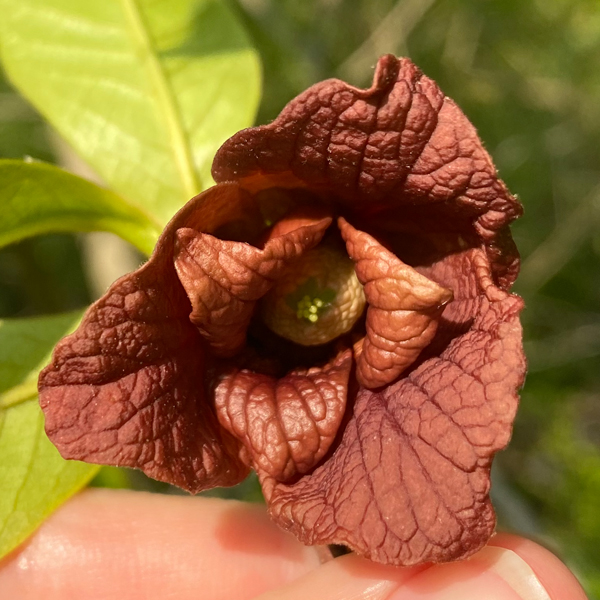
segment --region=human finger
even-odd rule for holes
[[[316,567],[319,563],[315,550],[305,547],[271,523],[263,507],[239,502],[214,499],[159,495],[121,490],[88,490],[69,501],[50,518],[27,543],[0,564],[0,589],[2,598],[58,600],[74,599],[81,600],[162,600],[169,599],[242,600],[252,598],[266,590],[278,587]]]
[[[561,560],[550,551],[531,540],[514,535],[502,533],[494,537],[490,542],[489,546],[498,546],[513,551],[528,564],[552,600],[586,600],[586,595],[574,575]]]
[[[446,564],[412,568],[396,568],[377,565],[355,556],[344,556],[304,575],[279,589],[261,595],[254,600],[300,600],[317,596],[321,600],[567,600],[585,600],[586,596],[575,578],[563,563],[548,551],[535,543],[516,536],[496,536],[493,544],[484,548],[469,559]]]

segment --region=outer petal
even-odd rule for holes
[[[244,345],[246,340],[246,331],[257,301],[269,291],[275,280],[289,263],[319,243],[331,221],[330,217],[310,221],[306,220],[298,227],[268,240],[263,250],[243,242],[225,241],[204,233],[200,233],[188,228],[179,229],[176,234],[175,265],[179,278],[187,293],[193,309],[190,318],[215,354],[222,357],[234,356]]]
[[[245,448],[243,454],[259,473],[265,473],[279,481],[286,481],[297,475],[308,472],[321,460],[329,449],[336,435],[346,407],[348,380],[352,364],[352,354],[350,349],[342,352],[326,366],[294,371],[279,379],[244,370],[226,375],[215,390],[218,419],[225,428],[243,442]]]
[[[237,217],[243,218],[245,195],[234,185],[221,185],[197,196],[178,213],[164,231],[150,260],[139,270],[118,280],[103,297],[90,307],[77,331],[59,343],[49,366],[42,371],[39,381],[40,401],[46,417],[46,432],[63,456],[97,463],[137,467],[153,478],[175,484],[192,492],[220,485],[233,485],[245,477],[248,468],[238,460],[239,443],[220,428],[204,389],[203,375],[206,363],[204,348],[196,329],[189,321],[190,304],[175,272],[172,253],[175,231],[183,225],[197,227],[200,223],[213,230]]]
[[[484,242],[491,262],[494,278],[506,289],[516,278],[518,255],[505,227],[522,213],[521,206],[501,181],[473,126],[451,99],[445,97],[434,81],[428,78],[409,60],[386,55],[379,60],[371,89],[362,90],[335,79],[318,83],[290,102],[273,123],[237,133],[221,147],[212,166],[215,181],[236,181],[251,191],[275,186],[305,187],[363,216],[385,215],[384,221],[433,221],[441,230],[465,232]]]
[[[399,565],[447,561],[468,556],[482,546],[493,532],[495,521],[489,498],[489,472],[493,454],[508,442],[517,405],[517,390],[523,382],[525,364],[521,347],[521,331],[518,316],[523,301],[498,289],[492,282],[484,252],[472,249],[431,268],[451,279],[457,299],[449,305],[450,313],[442,338],[451,330],[455,336],[439,356],[425,361],[410,374],[382,392],[359,391],[354,410],[339,446],[328,461],[293,485],[280,484],[262,473],[263,487],[273,518],[308,544],[341,543],[378,562]]]

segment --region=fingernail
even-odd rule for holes
[[[488,566],[491,571],[499,575],[523,600],[552,600],[534,572],[526,561],[521,558],[518,554],[511,550],[499,547],[487,546],[478,553],[476,560],[480,561]]]
[[[487,546],[468,560],[433,566],[426,571],[415,576],[389,596],[389,600],[473,600],[552,600],[527,562],[514,552],[504,548]]]

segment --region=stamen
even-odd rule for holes
[[[305,319],[312,323],[316,323],[324,312],[330,307],[336,296],[335,290],[330,288],[320,289],[317,280],[313,277],[311,277],[303,283],[292,293],[286,296],[286,304],[295,311],[298,319]]]

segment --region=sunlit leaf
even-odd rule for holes
[[[210,164],[216,148],[229,136],[252,122],[259,97],[260,76],[258,59],[235,15],[222,0],[107,0],[100,2],[85,2],[81,0],[0,0],[0,47],[3,64],[10,79],[20,90],[114,189],[138,206],[144,207],[163,224],[188,199],[210,184]]]
[[[48,440],[43,429],[43,417],[37,401],[37,376],[39,369],[48,361],[48,355],[56,341],[75,326],[81,315],[72,313],[50,317],[0,321],[0,557],[11,551],[39,526],[44,519],[65,500],[88,482],[97,471],[98,467],[77,462],[68,462],[62,459],[52,444]]]
[[[2,216],[0,223],[0,247],[34,235],[52,232],[101,230],[115,233],[132,244],[149,255],[160,232],[158,224],[140,210],[127,203],[117,195],[88,181],[48,164],[37,162],[25,162],[14,160],[0,160],[0,212]]]

